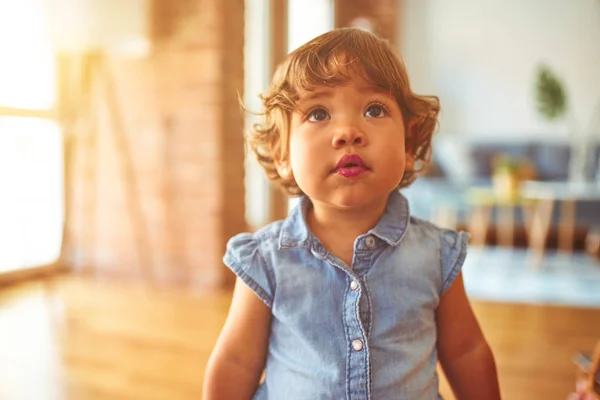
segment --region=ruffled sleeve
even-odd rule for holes
[[[229,240],[223,260],[224,264],[230,268],[234,274],[238,276],[249,288],[253,290],[262,301],[270,308],[272,307],[274,291],[272,272],[268,267],[260,253],[258,241],[250,233],[243,233],[233,237]]]
[[[470,235],[465,232],[456,232],[452,230],[442,229],[441,246],[442,278],[442,285],[440,294],[443,295],[450,287],[460,272],[466,257],[467,253],[468,240]]]

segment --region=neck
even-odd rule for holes
[[[366,233],[376,225],[384,212],[387,204],[387,197],[372,204],[369,204],[359,208],[350,208],[346,209],[333,207],[315,202],[313,202],[307,216],[307,223],[313,233],[324,243],[329,242],[328,238],[336,238],[336,241],[350,241],[353,243],[356,237]]]

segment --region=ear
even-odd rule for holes
[[[276,168],[279,175],[285,180],[291,180],[294,178],[292,169],[289,160],[276,160],[275,163]]]

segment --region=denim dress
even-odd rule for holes
[[[380,400],[441,400],[438,389],[435,313],[441,297],[459,274],[466,255],[468,234],[439,228],[432,224],[410,216],[407,200],[396,190],[389,197],[385,212],[375,227],[355,240],[352,268],[328,251],[308,229],[305,216],[311,201],[305,196],[285,220],[273,223],[252,234],[245,233],[232,237],[227,246],[224,262],[271,309],[272,318],[265,379],[256,392],[254,399],[293,400]]]

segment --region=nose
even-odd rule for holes
[[[345,125],[337,128],[333,137],[332,141],[332,145],[335,149],[339,149],[349,145],[358,146],[362,146],[366,145],[367,141],[366,135],[359,129],[357,127],[349,125]]]

